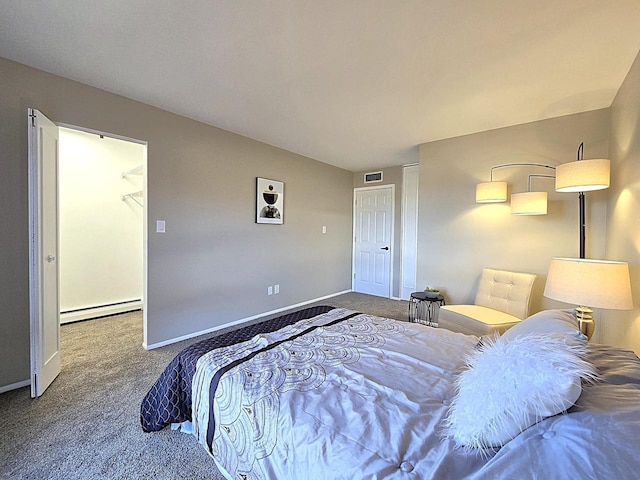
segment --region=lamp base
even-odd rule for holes
[[[590,340],[595,329],[595,323],[592,316],[593,312],[591,308],[583,306],[579,306],[575,308],[576,319],[578,319],[580,331]]]

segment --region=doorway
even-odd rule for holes
[[[143,272],[143,247],[144,165],[146,161],[146,145],[136,142],[59,126],[59,174],[60,288],[60,324],[106,316],[142,308]]]
[[[392,261],[394,248],[393,241],[395,185],[358,188],[354,189],[354,243],[353,266],[353,290],[357,292],[391,298]]]

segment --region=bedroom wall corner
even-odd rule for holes
[[[627,348],[640,354],[640,274],[640,190],[640,54],[638,54],[612,104],[610,138],[611,180],[607,220],[607,234],[606,251],[608,259],[626,261],[629,265],[635,309],[628,311],[603,311],[602,319],[599,329],[601,342]]]
[[[486,267],[538,274],[533,293],[532,313],[547,308],[566,308],[567,305],[544,298],[542,294],[550,261],[555,256],[579,256],[577,194],[562,194],[555,192],[553,180],[541,179],[533,183],[534,190],[547,191],[549,195],[548,216],[511,216],[509,203],[475,204],[476,183],[488,181],[491,166],[507,163],[529,162],[556,165],[575,160],[578,144],[585,141],[585,158],[606,158],[608,151],[609,109],[593,111],[498,129],[420,145],[419,215],[418,238],[418,284],[437,285],[442,289],[449,304],[473,303],[480,271]],[[587,256],[597,258],[604,255],[605,227],[607,199],[605,192],[590,192],[587,198],[588,214],[587,225],[588,231]],[[532,170],[518,167],[496,170],[493,180],[506,180],[509,185],[509,194],[527,191],[527,176]]]

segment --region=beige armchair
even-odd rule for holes
[[[462,333],[480,336],[497,332],[501,334],[509,328],[528,316],[530,308],[532,290],[536,275],[532,274],[489,269],[483,269],[475,299],[474,305],[448,305],[440,308],[438,318],[438,327]]]

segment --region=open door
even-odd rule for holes
[[[60,349],[59,293],[58,240],[58,127],[38,110],[28,109],[29,166],[29,230],[30,332],[31,354],[31,397],[41,396],[61,371]]]

